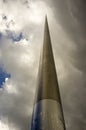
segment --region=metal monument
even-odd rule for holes
[[[38,79],[36,92],[34,106],[33,110],[31,126],[31,130],[65,130],[65,126],[64,121],[62,108],[60,96],[59,89],[59,87],[56,72],[54,60],[52,49],[50,36],[48,24],[47,18],[46,16],[45,22],[44,39],[43,44],[43,48],[41,54],[39,66]]]

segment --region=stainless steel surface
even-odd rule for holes
[[[49,99],[43,99],[45,100],[41,100],[37,103],[36,103],[34,107],[33,118],[32,124],[33,128],[32,130],[37,130],[35,129],[40,130],[64,130],[64,126],[63,121],[64,123],[61,110],[60,105],[57,101]]]
[[[52,49],[50,36],[49,31],[47,19],[47,17],[46,16],[45,25],[44,36],[43,49],[40,60],[39,68],[38,79],[37,89],[36,91],[35,102],[34,106],[32,119],[31,130],[65,130],[65,127],[63,115],[61,103],[59,91],[59,88],[56,73],[54,60],[53,55]]]
[[[46,99],[52,99],[56,100],[60,102],[60,98],[59,91],[58,83],[56,73],[54,61],[52,49],[50,35],[48,25],[47,19],[46,17],[45,24],[44,37],[43,46],[43,50],[41,55],[39,67],[38,80],[36,95],[35,99],[36,101],[34,102],[38,102],[39,100]]]

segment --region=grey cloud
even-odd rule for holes
[[[56,21],[56,24],[52,22],[51,21],[50,30],[52,35],[51,36],[54,50],[56,65],[59,82],[61,93],[62,100],[65,118],[66,126],[68,130],[76,129],[77,130],[86,129],[86,121],[85,123],[86,118],[86,114],[85,110],[86,106],[85,100],[86,96],[86,87],[85,89],[86,83],[86,73],[85,75],[86,69],[86,18],[85,14],[86,10],[86,1],[84,0],[65,0],[67,1],[59,0],[47,0],[47,5],[50,6],[53,11],[54,14],[53,19],[57,20]],[[59,23],[60,30],[58,27],[54,27],[54,25],[58,26]],[[60,63],[59,65],[59,58],[61,62]],[[64,69],[61,68],[63,68],[64,66]],[[62,63],[62,67],[61,66]]]
[[[86,42],[86,19],[85,15],[86,9],[86,1],[82,0],[67,0],[63,2],[63,0],[52,1],[52,0],[51,1],[51,5],[49,1],[47,1],[47,4],[50,4],[51,8],[54,8],[54,12],[56,20],[60,23],[62,27],[65,32],[66,34],[67,32],[67,36],[70,37],[70,41],[72,40],[75,44],[77,46],[76,50],[72,53],[73,60],[73,64],[80,69],[83,69],[81,70],[85,71],[86,62],[83,61],[85,61],[85,56],[86,48],[85,50]],[[84,62],[84,65],[83,63]]]
[[[11,75],[11,79],[8,80],[4,85],[4,91],[0,91],[0,115],[1,119],[4,123],[8,123],[6,121],[7,118],[9,126],[11,125],[11,127],[17,129],[21,130],[25,129],[28,130],[29,126],[30,128],[30,123],[32,110],[34,94],[35,88],[34,89],[35,85],[37,72],[38,71],[34,68],[38,65],[35,63],[35,59],[32,55],[34,55],[35,57],[34,51],[30,49],[35,47],[34,46],[33,43],[31,48],[31,45],[25,46],[19,45],[21,44],[16,45],[12,43],[13,42],[9,40],[5,37],[4,36],[0,42],[3,44],[0,44],[0,50],[1,54],[0,61],[3,65],[3,66]],[[26,59],[25,58],[21,60],[20,60],[23,55],[27,56],[31,57],[32,56],[32,58],[26,60],[30,60],[30,62],[28,61],[28,64],[22,61]],[[9,89],[14,89],[13,92],[8,90],[7,86],[9,86],[10,84],[11,88]],[[31,61],[32,59],[32,63]]]
[[[68,124],[67,127],[68,130],[76,129],[77,130],[86,129],[86,124],[85,122],[86,118],[86,114],[85,110],[86,106],[85,104],[86,92],[86,87],[85,89],[86,84],[85,79],[86,81],[86,73],[85,75],[86,69],[86,26],[86,19],[85,15],[86,9],[86,2],[81,0],[77,1],[79,0],[71,1],[73,0],[66,1],[58,0],[56,1],[52,1],[51,8],[54,7],[55,17],[58,24],[58,20],[59,22],[59,23],[62,27],[63,31],[66,33],[67,37],[68,37],[67,42],[64,43],[64,49],[61,48],[60,53],[61,54],[60,56],[65,64],[66,64],[65,73],[68,73],[68,77],[67,75],[63,80],[59,80],[60,84],[63,104],[64,111],[66,123]],[[60,39],[61,42],[63,38],[64,40],[64,35],[62,35],[62,39]],[[58,52],[58,49],[58,48],[55,48],[55,52],[57,50]],[[73,49],[73,45],[74,43],[75,47]],[[58,53],[57,51],[56,55],[58,55]],[[58,63],[58,59],[57,58],[57,63]],[[58,72],[58,69],[59,63],[57,69]],[[71,47],[71,51],[69,51],[70,49]],[[69,45],[67,43],[68,41]],[[63,54],[66,53],[66,55]],[[49,0],[48,3],[49,5]],[[71,42],[72,40],[72,44]],[[68,45],[68,49],[67,47]],[[61,51],[62,49],[62,53]],[[68,57],[69,55],[69,59]],[[62,55],[64,56],[61,56]],[[77,70],[79,71],[76,71]]]

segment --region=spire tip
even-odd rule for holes
[[[47,13],[45,16],[45,20],[47,20]]]

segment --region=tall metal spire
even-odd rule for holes
[[[35,101],[34,105],[32,121],[31,130],[65,130],[64,120],[63,115],[61,103],[59,91],[59,88],[57,79],[55,66],[53,54],[52,49],[50,36],[48,24],[47,17],[46,15],[45,22],[44,37],[42,53],[41,54],[39,66],[38,80],[36,93],[35,97]]]

